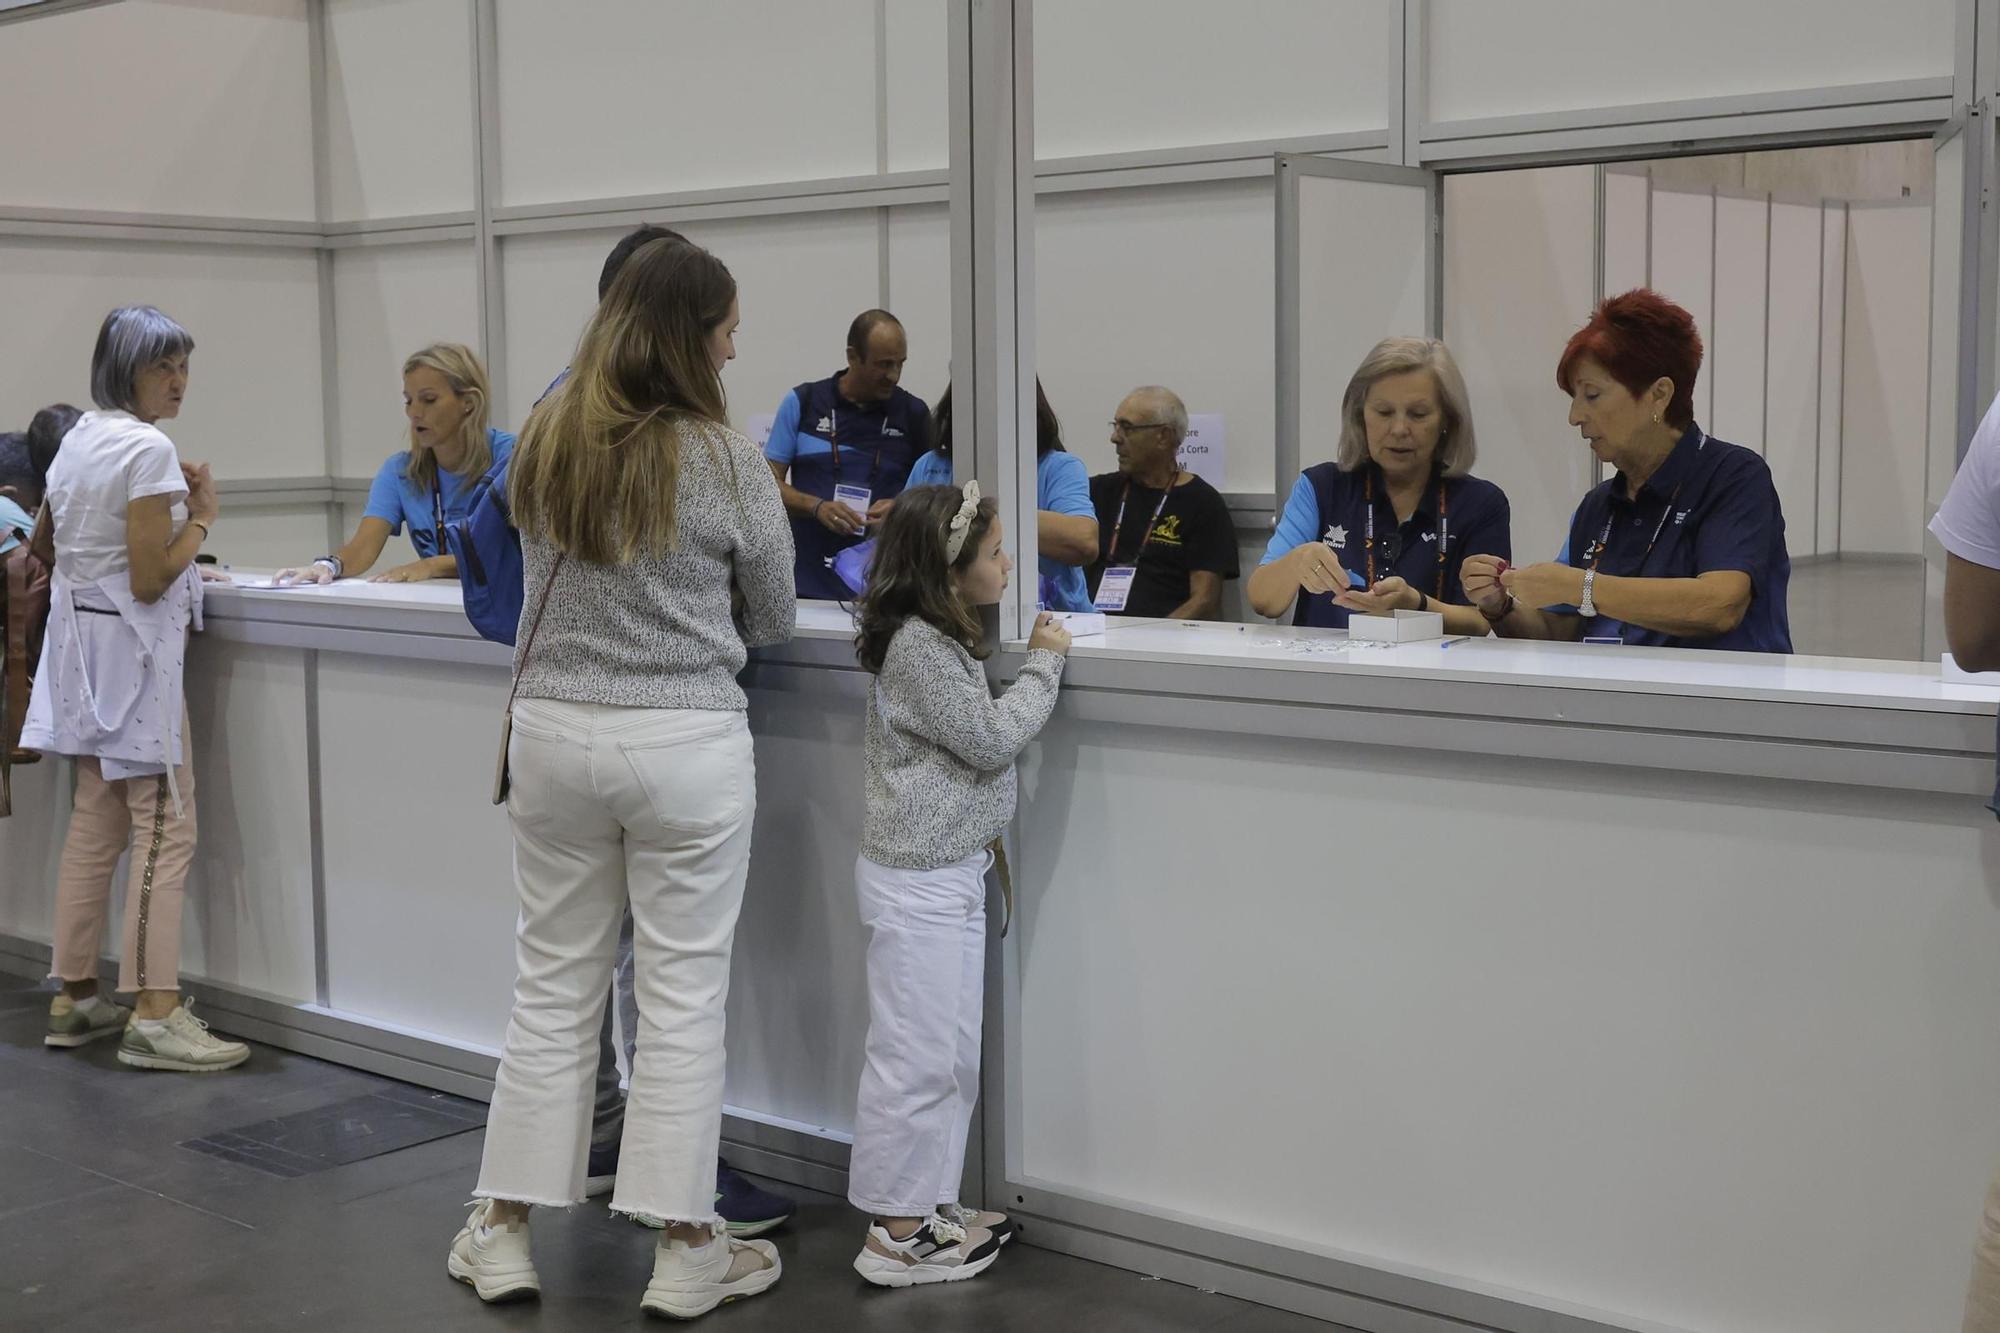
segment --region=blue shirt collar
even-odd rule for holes
[[[1662,501],[1669,500],[1691,477],[1708,438],[1697,424],[1691,423],[1661,465],[1641,487],[1641,493]],[[1614,501],[1630,503],[1622,469],[1614,475],[1610,494]]]

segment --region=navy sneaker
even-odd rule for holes
[[[725,1220],[729,1234],[740,1239],[756,1237],[773,1230],[785,1223],[797,1211],[794,1201],[763,1189],[730,1167],[726,1160],[718,1160],[716,1209]]]
[[[589,1153],[585,1186],[585,1197],[596,1197],[610,1192],[615,1185],[620,1149],[619,1143],[615,1141],[604,1145],[593,1145]]]

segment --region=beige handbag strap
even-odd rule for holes
[[[987,847],[992,854],[1003,897],[1003,915],[999,937],[1005,938],[1010,928],[1014,909],[1014,889],[1009,864],[1002,837],[995,837]]]

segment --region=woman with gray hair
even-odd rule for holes
[[[1440,611],[1448,634],[1486,635],[1489,627],[1461,588],[1458,569],[1466,556],[1485,553],[1506,561],[1511,555],[1509,504],[1499,487],[1469,475],[1477,452],[1472,416],[1462,377],[1443,341],[1393,336],[1377,344],[1350,379],[1342,401],[1342,430],[1338,459],[1306,469],[1295,484],[1264,558],[1248,582],[1248,600],[1259,614],[1276,619],[1295,606],[1294,624],[1343,628],[1352,613],[1383,613],[1399,609]]]
[[[195,840],[194,783],[182,685],[186,633],[200,624],[202,586],[194,561],[218,517],[218,500],[208,465],[185,465],[157,423],[178,415],[188,382],[193,337],[158,309],[135,305],[110,312],[92,355],[91,393],[99,410],[83,414],[65,436],[47,477],[45,536],[54,544],[50,615],[21,744],[76,758],[76,786],[57,888],[53,963],[63,987],[51,1004],[45,1045],[70,1048],[120,1033],[119,1061],[137,1068],[207,1073],[241,1064],[249,1048],[213,1036],[180,994],[178,970],[183,891]],[[119,989],[137,994],[130,1012],[98,993],[98,959],[107,922],[111,875],[130,850]]]

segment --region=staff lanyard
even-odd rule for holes
[[[1449,537],[1447,491],[1444,479],[1439,478],[1437,497],[1438,521],[1437,546],[1437,573],[1435,599],[1444,600]],[[1372,468],[1367,473],[1365,486],[1366,520],[1365,525],[1366,577],[1370,589],[1376,585],[1375,531],[1376,517],[1375,495],[1373,482],[1374,472]]]
[[[1685,484],[1685,476],[1674,488],[1638,564],[1628,577],[1640,577],[1663,532],[1667,519],[1672,513]],[[1606,521],[1599,538],[1587,557],[1586,570],[1595,571],[1607,546],[1615,519],[1615,508],[1608,511]],[[1709,437],[1704,433],[1697,447],[1697,452],[1706,447]]]
[[[832,458],[832,478],[836,484],[840,482],[840,447],[838,441],[837,402],[829,408],[829,441]],[[880,438],[878,438],[873,454],[867,480],[868,487],[871,491],[878,476],[882,446]],[[836,401],[839,395],[836,388]]]
[[[434,556],[446,554],[449,549],[446,542],[444,504],[442,494],[442,471],[434,479],[433,501],[434,521]]]
[[[1110,546],[1103,563],[1108,567],[1116,564],[1116,555],[1131,486],[1129,479],[1122,490],[1120,502],[1114,523]],[[1138,548],[1132,560],[1135,567],[1149,543],[1153,532],[1174,489],[1171,481],[1164,491],[1152,517],[1147,523]]]

